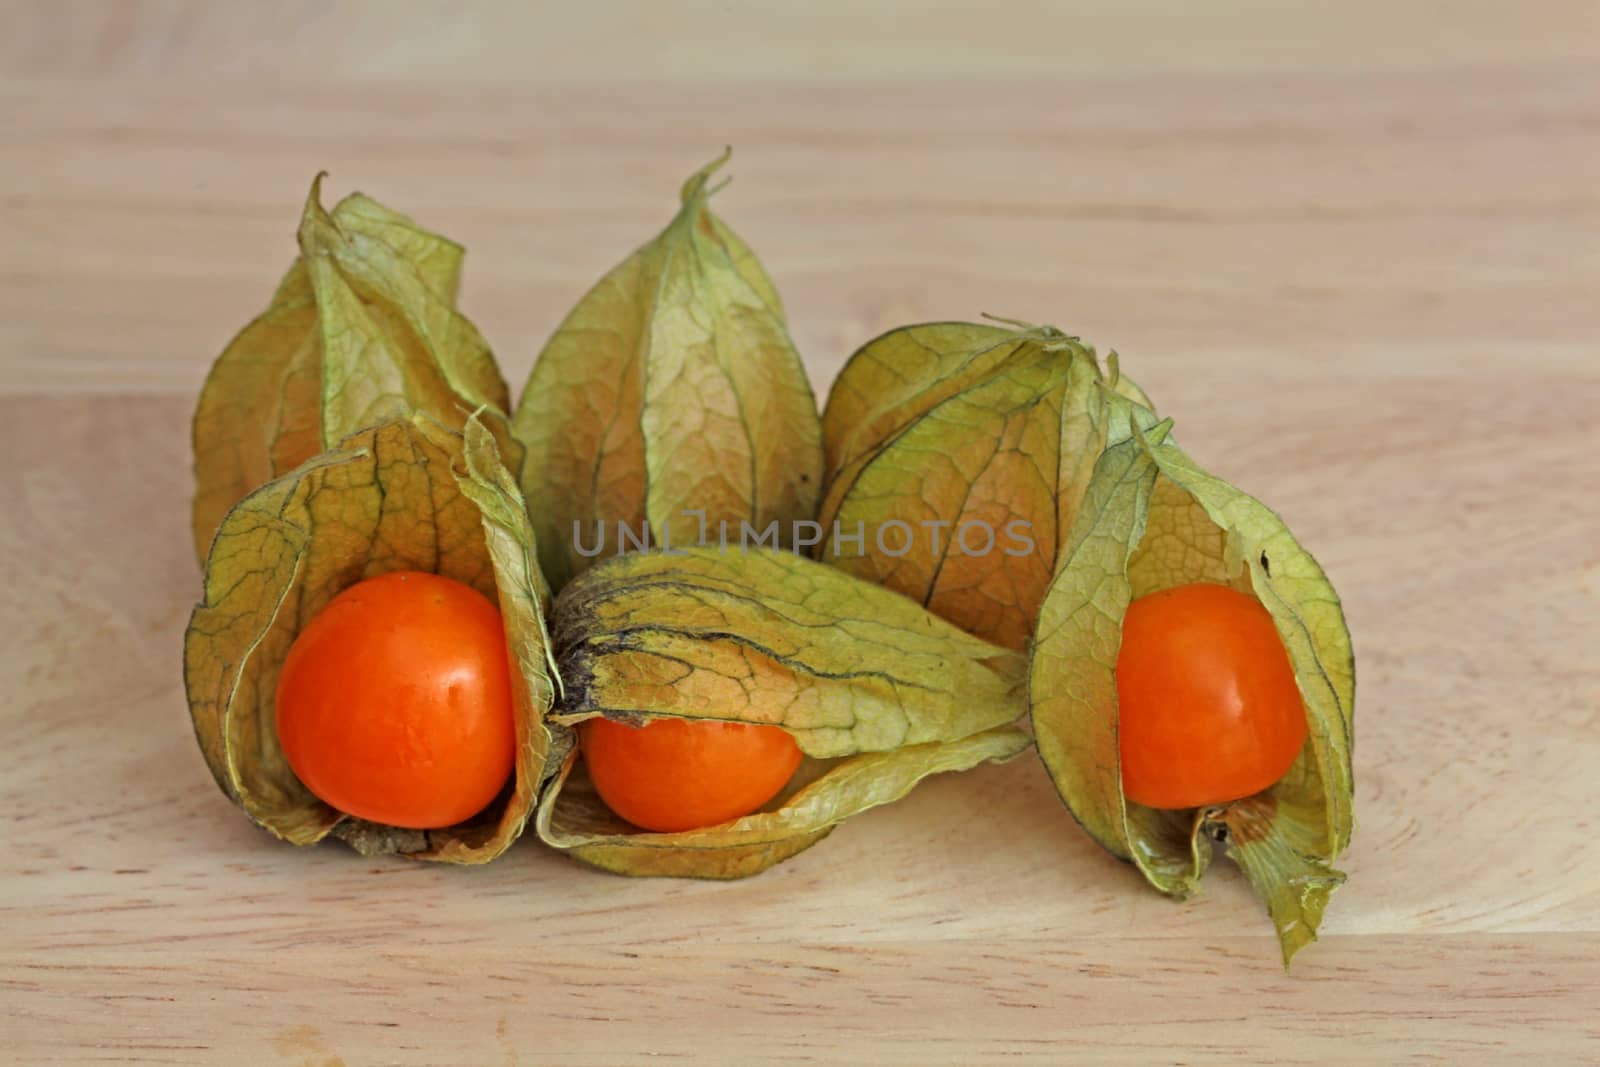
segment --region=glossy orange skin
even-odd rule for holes
[[[801,762],[802,752],[789,734],[777,726],[664,718],[636,727],[601,718],[580,723],[581,744],[590,777],[604,802],[618,815],[644,830],[674,832],[716,825],[757,811],[782,789]]]
[[[508,659],[500,613],[487,598],[464,584],[423,572],[395,572],[357,583],[339,594],[299,633],[284,662],[276,693],[277,732],[290,766],[310,791],[337,810],[375,822],[403,828],[432,829],[460,823],[491,803],[514,768],[515,732]]]
[[[1127,799],[1155,808],[1182,809],[1222,803],[1257,793],[1279,780],[1294,762],[1308,735],[1304,708],[1288,656],[1269,613],[1253,598],[1220,585],[1192,584],[1135,599],[1125,616],[1121,649],[1116,668],[1123,789]]]

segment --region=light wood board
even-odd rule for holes
[[[422,15],[383,5],[3,4],[0,18],[0,1057],[24,1063],[516,1064],[674,1061],[1233,1063],[1600,1062],[1600,29],[1594,4],[1178,4],[1127,5],[790,5],[548,5]],[[1357,832],[1321,940],[1283,974],[1267,919],[1232,866],[1217,864],[1198,900],[1170,903],[1093,845],[1059,805],[1036,760],[935,781],[766,875],[735,885],[623,880],[587,870],[526,841],[488,869],[460,870],[275,845],[216,792],[191,739],[179,678],[181,632],[199,580],[188,542],[188,411],[210,358],[264,303],[286,264],[307,181],[326,167],[333,196],[358,187],[468,244],[464,300],[518,388],[542,340],[590,282],[667,220],[680,179],[727,144],[736,151],[718,206],[766,260],[820,392],[856,343],[901,322],[992,313],[1056,324],[1122,356],[1199,460],[1273,504],[1324,563],[1344,597],[1358,653]]]

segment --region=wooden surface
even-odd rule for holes
[[[423,17],[342,5],[0,4],[0,1050],[27,1063],[613,1063],[634,1054],[727,1061],[1215,1063],[1600,1062],[1600,198],[1600,11],[1594,4],[1146,2],[1088,10],[1041,2],[978,16],[958,5],[554,5]],[[541,341],[590,281],[666,220],[680,179],[729,141],[737,151],[719,206],[766,259],[820,389],[854,345],[893,323],[989,312],[1056,324],[1121,353],[1201,461],[1277,506],[1343,591],[1359,655],[1357,833],[1320,942],[1282,974],[1267,920],[1230,864],[1215,866],[1199,899],[1180,905],[1158,897],[1077,831],[1033,760],[933,782],[768,874],[742,884],[632,882],[583,869],[527,841],[486,870],[458,870],[279,846],[249,826],[212,786],[191,738],[179,682],[180,634],[199,579],[187,545],[188,413],[208,360],[265,301],[285,264],[308,178],[327,167],[334,195],[358,187],[469,245],[464,301],[519,386]]]

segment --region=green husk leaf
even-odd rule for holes
[[[820,515],[828,535],[819,546],[819,558],[867,580],[887,585],[984,638],[1017,650],[1025,647],[1096,460],[1107,443],[1106,394],[1144,395],[1114,368],[1103,370],[1093,350],[1052,327],[1005,327],[947,321],[904,327],[879,336],[854,354],[834,384],[822,422],[828,479]]]
[[[1258,895],[1264,900],[1278,934],[1285,969],[1299,950],[1317,939],[1317,932],[1331,894],[1346,880],[1343,872],[1334,869],[1325,838],[1319,831],[1322,822],[1320,794],[1284,781],[1269,792],[1240,800],[1209,816],[1209,825],[1219,823],[1228,829],[1229,855],[1240,865]]]
[[[960,631],[902,596],[780,550],[723,555],[715,548],[623,555],[583,573],[554,602],[552,630],[566,692],[552,719],[568,726],[599,716],[636,724],[663,716],[776,725],[788,731],[821,775],[770,810],[718,827],[677,834],[641,833],[605,811],[579,768],[554,785],[543,802],[537,827],[544,841],[604,868],[628,874],[729,878],[756,873],[813,843],[840,819],[904,795],[922,777],[1015,755],[1029,742],[1012,724],[1023,713],[1024,658]]]
[[[600,714],[637,721],[657,714],[778,725],[790,732],[807,755],[828,758],[967,736],[1020,717],[1026,659],[967,634],[898,595],[802,557],[771,549],[724,555],[715,549],[691,549],[678,553],[638,553],[620,557],[581,576],[558,598],[553,610],[555,642],[567,693],[554,718],[569,724]]]
[[[357,432],[328,452],[249,493],[222,521],[207,563],[204,595],[185,634],[185,685],[201,752],[220,787],[254,822],[293,844],[308,846],[333,833],[364,853],[397,851],[414,858],[472,864],[493,859],[519,835],[536,801],[537,789],[566,755],[544,718],[553,701],[555,682],[544,619],[546,588],[533,562],[537,554],[514,481],[502,465],[491,433],[478,418],[468,420],[466,438],[424,416],[412,415]],[[278,671],[295,636],[339,591],[360,580],[396,570],[426,570],[462,582],[499,601],[512,664],[517,743],[515,774],[502,798],[466,824],[425,832],[377,826],[344,816],[317,799],[296,779],[278,744],[273,706]]]
[[[1030,664],[1030,708],[1038,749],[1062,798],[1083,827],[1109,851],[1136,864],[1154,887],[1180,898],[1194,891],[1210,857],[1210,838],[1223,835],[1269,909],[1287,960],[1314,937],[1330,892],[1344,878],[1331,864],[1347,845],[1352,827],[1353,655],[1339,600],[1325,574],[1274,513],[1254,499],[1198,468],[1167,435],[1169,424],[1120,396],[1110,400],[1111,443],[1097,463],[1060,567],[1045,599]],[[1306,747],[1283,779],[1260,795],[1204,811],[1158,812],[1129,802],[1123,797],[1117,740],[1115,667],[1123,617],[1132,598],[1190,582],[1224,583],[1259,600],[1271,615],[1288,652],[1305,705],[1309,734]]]
[[[312,183],[298,234],[301,253],[281,282],[267,311],[249,324],[218,357],[201,392],[194,417],[193,438],[197,487],[192,520],[196,549],[202,559],[222,518],[246,493],[304,463],[360,429],[419,411],[458,431],[480,407],[514,469],[521,461],[504,423],[509,395],[488,347],[471,323],[454,309],[462,256],[461,247],[358,193],[344,199],[329,213],[320,205],[320,175]]]
[[[775,522],[780,547],[790,544],[796,522],[814,517],[821,467],[820,426],[807,376],[787,331],[776,290],[752,253],[710,210],[708,180],[727,156],[693,174],[682,190],[682,208],[665,230],[602,278],[575,306],[539,355],[514,416],[513,432],[528,450],[521,477],[525,495],[541,503],[534,517],[545,571],[557,591],[597,559],[578,550],[579,530],[586,546],[604,537],[600,559],[619,551],[618,524],[655,545],[692,543],[704,529],[743,522],[764,533]]]

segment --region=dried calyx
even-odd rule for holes
[[[656,545],[693,543],[700,529],[744,522],[762,532],[774,526],[779,547],[789,547],[796,522],[814,518],[821,466],[819,422],[808,379],[789,335],[777,291],[751,250],[710,210],[708,179],[728,159],[726,155],[692,175],[683,187],[680,210],[663,231],[607,274],[572,309],[538,357],[515,414],[514,430],[528,451],[521,482],[528,499],[539,502],[533,514],[546,573],[557,591],[590,565],[619,551],[624,539]]]
[[[902,327],[872,340],[853,355],[832,388],[823,421],[827,484],[819,515],[826,533],[818,557],[848,572],[910,596],[969,631],[1011,648],[1024,648],[1106,435],[1106,391],[1148,404],[1142,391],[1118,371],[1114,352],[1103,369],[1093,349],[1052,327],[945,322]]]
[[[1153,886],[1179,898],[1194,891],[1211,857],[1213,841],[1224,840],[1268,908],[1282,944],[1285,963],[1315,936],[1330,894],[1345,878],[1332,864],[1348,844],[1352,827],[1353,657],[1339,599],[1321,569],[1274,513],[1253,498],[1197,467],[1172,440],[1170,424],[1135,402],[1111,396],[1107,447],[1097,462],[1041,611],[1029,670],[1031,717],[1039,751],[1063,800],[1086,830],[1107,849],[1135,864]],[[1286,775],[1261,793],[1233,802],[1183,812],[1138,806],[1123,795],[1118,742],[1116,664],[1124,613],[1136,597],[1194,582],[1226,585],[1257,600],[1269,613],[1289,657],[1307,716],[1308,740]]]
[[[194,545],[202,561],[223,516],[250,491],[337,446],[349,436],[387,420],[422,413],[459,432],[474,410],[495,434],[502,454],[514,471],[521,460],[505,426],[508,392],[486,341],[454,307],[463,256],[461,247],[358,193],[343,199],[330,214],[320,204],[321,174],[312,183],[298,232],[300,252],[275,292],[267,310],[247,325],[217,358],[199,397],[192,427],[197,487],[193,510]]]
[[[203,755],[220,787],[254,822],[291,843],[305,845],[336,835],[363,852],[399,852],[419,858],[476,864],[496,857],[520,835],[541,785],[560,766],[563,738],[544,721],[557,686],[543,620],[548,592],[538,571],[524,504],[489,432],[476,417],[467,423],[465,436],[419,415],[378,424],[249,494],[223,518],[208,559],[203,600],[195,609],[185,637],[185,680],[191,715]],[[298,632],[340,591],[366,577],[403,570],[427,570],[469,585],[498,604],[504,624],[511,671],[516,743],[514,775],[500,799],[468,823],[433,831],[400,830],[354,819],[320,801],[296,778],[283,753],[274,725],[275,679]]]
[[[719,826],[674,833],[647,833],[627,825],[605,808],[574,755],[540,804],[536,829],[545,842],[594,865],[625,874],[728,878],[751,875],[814,844],[844,818],[901,798],[926,776],[1017,756],[1030,742],[1015,722],[1023,713],[1024,658],[962,632],[894,593],[790,553],[764,550],[726,555],[715,549],[626,555],[587,571],[564,590],[552,609],[553,634],[566,693],[551,720],[566,727],[600,716],[636,723],[660,717],[770,724],[789,731],[808,759],[789,788],[764,810]]]

